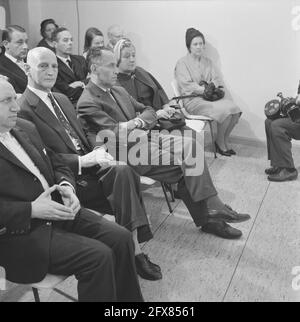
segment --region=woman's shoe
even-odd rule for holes
[[[231,155],[228,151],[224,151],[220,148],[216,142],[215,141],[215,146],[216,152],[220,154],[221,155],[230,157],[228,156],[232,156]]]
[[[224,151],[230,153],[232,155],[236,155],[236,152],[232,149],[228,149],[230,150]]]

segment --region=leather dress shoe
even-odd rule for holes
[[[249,214],[245,214],[239,213],[233,210],[230,206],[226,205],[225,204],[225,208],[221,210],[209,210],[209,218],[215,220],[220,220],[224,221],[228,223],[239,223],[244,222],[250,219],[251,218]]]
[[[268,175],[272,175],[277,173],[281,170],[280,169],[279,167],[271,167],[266,169],[265,168],[265,173]]]
[[[285,168],[281,168],[279,172],[268,176],[268,180],[271,181],[276,182],[280,182],[289,181],[297,179],[298,175],[298,173],[296,169],[292,170],[294,171],[289,171],[289,170]]]
[[[227,239],[237,239],[241,237],[242,236],[242,232],[241,231],[237,229],[232,227],[225,222],[223,221],[213,221],[211,220],[203,226],[201,228],[202,231]]]
[[[137,272],[137,273],[140,277],[144,279],[153,281],[162,279],[162,275],[160,267],[158,265],[151,262],[148,256],[143,253],[142,253],[135,256],[135,261]]]

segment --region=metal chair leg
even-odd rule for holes
[[[34,288],[32,288],[32,289],[34,296],[35,302],[40,302],[40,299],[38,289]]]
[[[170,189],[171,201],[174,202],[175,202],[175,200],[174,191],[172,185],[169,185]]]
[[[161,183],[162,189],[167,203],[169,210],[170,213],[174,212],[173,211],[173,209],[172,208],[166,192],[166,189],[163,183]]]
[[[175,202],[175,198],[174,191],[172,185],[172,184],[163,183],[164,187],[165,185],[166,191],[169,191],[171,199],[171,202]]]
[[[74,302],[77,302],[77,298],[76,300],[75,298],[60,290],[56,288],[55,288],[52,290],[59,294],[70,300]]]
[[[212,146],[214,154],[214,158],[216,159],[217,157],[215,144],[214,137],[213,129],[212,125],[212,121],[209,121],[210,131],[211,132]]]

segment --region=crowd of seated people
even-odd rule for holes
[[[163,276],[160,266],[152,262],[142,250],[140,244],[153,238],[140,187],[140,176],[146,176],[176,186],[178,198],[182,199],[194,222],[203,232],[227,239],[241,238],[242,232],[228,224],[242,222],[250,219],[249,215],[236,212],[221,200],[211,178],[201,143],[192,135],[185,134],[192,129],[184,127],[175,135],[157,130],[158,120],[171,118],[176,112],[162,86],[152,74],[136,64],[136,48],[130,40],[124,37],[124,32],[120,26],[114,25],[107,30],[108,42],[105,47],[103,33],[98,29],[93,27],[86,30],[83,56],[73,54],[73,40],[71,32],[66,27],[59,27],[53,19],[46,19],[41,24],[41,34],[43,38],[36,47],[28,51],[28,37],[24,28],[16,25],[8,26],[2,36],[3,49],[0,55],[0,112],[0,150],[1,176],[0,191],[0,253],[0,265],[6,268],[11,281],[22,283],[38,282],[48,273],[60,275],[74,275],[78,280],[78,298],[83,301],[143,301],[137,275],[148,280],[160,280]],[[205,101],[201,96],[210,82],[217,86],[224,86],[211,61],[204,55],[205,41],[204,34],[190,27],[186,33],[187,55],[176,63],[175,74],[182,95],[189,96],[184,99],[184,104],[189,113],[209,116],[217,122],[217,139],[215,143],[219,153],[227,157],[236,153],[228,144],[229,135],[242,114],[240,108],[226,96],[214,102]],[[267,170],[268,174],[282,177],[282,168],[286,169],[287,180],[295,179],[295,170],[290,153],[290,136],[282,134],[280,139],[288,161],[283,160],[273,141],[268,140],[272,168]],[[120,158],[124,140],[128,143],[125,148],[127,156],[133,145],[125,140],[133,134],[138,134],[151,158],[136,165],[130,158]],[[202,151],[198,156],[202,169],[199,173],[188,174],[193,163],[193,151]],[[114,215],[116,223],[111,223],[80,206],[104,213]],[[109,141],[109,136],[100,137],[101,131],[115,135],[116,140]],[[42,246],[35,260],[32,255],[37,251],[35,244],[40,242]],[[169,156],[174,162],[170,164],[163,164],[164,156]],[[6,244],[9,240],[10,249],[16,250],[8,253]],[[163,142],[173,142],[168,149]],[[269,133],[272,126],[266,123]],[[20,237],[14,240],[12,234]],[[178,165],[174,160],[182,160]]]

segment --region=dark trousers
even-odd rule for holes
[[[271,166],[276,167],[291,168],[295,168],[291,150],[292,146],[291,141],[293,139],[300,140],[300,124],[292,122],[289,118],[281,118],[275,120],[265,119],[265,129],[266,133],[268,154],[268,158],[271,162]]]
[[[152,153],[158,150],[157,159],[152,158],[152,163],[156,163],[159,165],[134,166],[134,169],[140,174],[162,182],[171,183],[178,183],[178,193],[188,209],[196,226],[203,226],[208,220],[208,213],[206,201],[209,197],[217,195],[217,192],[212,181],[207,164],[205,160],[203,147],[198,157],[202,158],[200,164],[202,171],[196,172],[190,172],[186,171],[188,167],[193,162],[189,162],[195,150],[195,145],[198,144],[194,138],[175,136],[171,135],[172,140],[171,153],[170,150],[165,150],[160,146],[152,142],[150,147]],[[183,165],[162,165],[161,161],[165,155],[171,154],[171,157],[175,158],[180,156],[184,152],[185,157],[182,164]],[[171,137],[167,135],[162,135],[162,142],[163,142]]]
[[[67,223],[63,229],[59,228],[53,227],[50,249],[50,260],[49,273],[57,275],[74,275],[78,281],[78,295],[79,301],[143,301],[135,267],[134,246],[131,233],[124,228],[114,223],[109,222],[103,218],[92,213],[82,208],[74,222]]]
[[[153,236],[148,221],[140,187],[140,177],[132,168],[126,165],[119,165],[110,167],[102,171],[92,171],[76,181],[79,181],[77,194],[83,206],[99,211],[103,213],[108,213],[114,215],[117,223],[131,231],[137,229],[138,237],[138,242],[144,242],[150,240]],[[83,179],[88,184],[84,186],[79,184]]]

